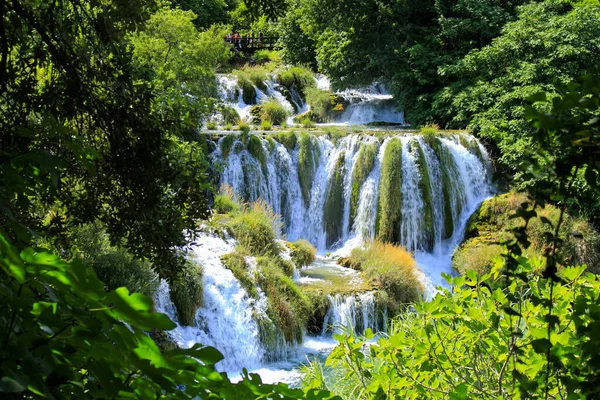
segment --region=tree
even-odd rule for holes
[[[197,29],[204,30],[215,24],[229,23],[230,13],[236,6],[239,0],[174,0],[172,5],[175,7],[179,7],[183,10],[192,11],[195,15],[193,22]]]

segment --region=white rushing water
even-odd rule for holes
[[[352,125],[367,124],[373,122],[383,122],[401,125],[405,125],[404,113],[397,110],[393,97],[380,84],[374,84],[368,87],[357,89],[349,89],[333,93],[344,99],[347,106],[344,112],[336,116],[330,124],[339,125]],[[292,126],[294,116],[306,113],[310,108],[301,94],[292,87],[288,89],[280,85],[277,81],[275,75],[270,75],[264,83],[265,91],[255,86],[256,95],[256,103],[260,104],[273,99],[281,104],[290,114],[287,123]],[[250,112],[254,104],[244,103],[243,89],[239,87],[237,77],[233,75],[220,75],[217,77],[218,95],[222,103],[235,109],[242,119],[251,120]],[[315,84],[318,89],[331,91],[331,86],[328,77],[318,74],[315,78]],[[289,96],[285,96],[289,90]]]

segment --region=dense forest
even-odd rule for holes
[[[600,2],[596,0],[56,0],[4,0],[0,2],[0,382],[1,398],[445,399],[490,398],[593,399],[600,395],[600,218]],[[317,335],[336,342],[318,357],[305,357],[293,368],[297,381],[269,382],[255,369],[283,361]],[[236,350],[247,338],[261,354],[243,359]],[[211,328],[226,325],[220,335],[231,347],[219,348]],[[219,311],[226,305],[240,312],[232,317]]]

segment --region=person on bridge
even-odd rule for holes
[[[233,39],[234,39],[234,43],[235,47],[239,48],[240,49],[242,48],[241,37],[239,33],[240,32],[235,32]]]

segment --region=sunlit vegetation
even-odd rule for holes
[[[399,242],[401,211],[401,202],[402,196],[401,191],[402,169],[402,141],[398,138],[393,138],[388,141],[385,148],[381,168],[380,186],[379,193],[380,191],[377,219],[377,236],[379,240],[386,242]]]
[[[309,242],[305,240],[299,240],[292,243],[287,244],[290,250],[290,255],[295,265],[299,268],[309,265],[314,261],[316,257],[317,249]]]

